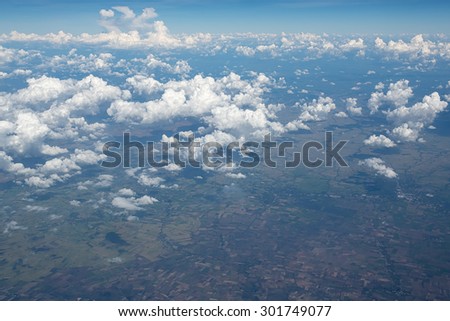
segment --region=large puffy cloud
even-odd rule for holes
[[[0,125],[1,170],[17,175],[17,182],[23,182],[28,185],[42,188],[46,188],[63,181],[80,172],[82,166],[95,164],[104,157],[93,151],[90,145],[102,132],[106,125],[102,123],[89,123],[84,116],[97,115],[101,110],[105,111],[107,106],[112,100],[129,97],[129,92],[124,91],[117,87],[109,85],[101,79],[93,76],[88,76],[80,80],[68,79],[64,80],[45,76],[41,77],[28,79],[26,87],[12,93],[0,94]],[[29,169],[14,159],[29,156],[37,157],[43,164]],[[77,148],[71,151],[68,147],[67,140],[84,144],[87,148],[83,149]],[[66,156],[47,159],[62,154]]]
[[[426,95],[421,102],[416,103],[411,107],[402,106],[393,110],[387,112],[387,118],[393,121],[397,124],[404,123],[408,123],[412,124],[417,123],[422,123],[423,125],[427,125],[431,124],[434,120],[437,114],[443,111],[447,107],[448,103],[441,100],[439,95],[436,91],[430,95]]]
[[[449,103],[442,101],[437,91],[430,95],[426,95],[421,102],[416,103],[411,107],[402,106],[393,110],[387,112],[387,119],[393,122],[397,127],[393,129],[393,134],[400,138],[401,140],[410,141],[414,141],[418,139],[420,132],[423,128],[432,124],[437,114],[445,110]]]
[[[313,99],[312,102],[301,105],[301,112],[297,120],[292,121],[285,125],[285,129],[290,131],[292,130],[303,129],[308,130],[311,128],[305,122],[318,121],[322,121],[328,118],[329,113],[336,109],[333,99],[329,97],[320,97],[317,99]]]
[[[388,178],[395,178],[398,176],[393,169],[385,165],[384,161],[382,159],[378,158],[370,158],[363,161],[361,161],[357,164],[366,166],[374,170],[379,174],[384,176]]]
[[[11,62],[11,61],[15,60],[16,52],[16,50],[8,48],[4,48],[4,47],[0,45],[0,65],[6,64]],[[5,74],[3,77],[6,77],[7,75],[8,74],[2,73]]]
[[[448,42],[434,42],[430,40],[425,40],[422,34],[415,35],[409,42],[400,39],[397,41],[391,40],[387,43],[378,37],[375,41],[375,48],[383,52],[388,54],[392,57],[397,58],[404,56],[410,59],[423,59],[428,60],[431,58],[441,57],[446,59],[450,58],[450,46]]]
[[[405,141],[416,141],[419,137],[419,131],[423,128],[422,124],[419,123],[415,124],[411,127],[408,123],[405,123],[393,129],[392,132],[399,139]]]
[[[99,123],[88,123],[84,116],[97,114],[101,106],[118,98],[129,97],[129,93],[114,86],[109,85],[102,79],[92,76],[88,76],[79,81],[71,79],[64,80],[44,76],[39,78],[32,78],[28,80],[28,86],[11,94],[5,94],[3,102],[0,98],[0,110],[2,114],[0,120],[0,147],[21,154],[28,153],[54,155],[65,151],[44,143],[47,139],[80,139],[82,134],[95,135],[105,126]]]
[[[366,47],[362,38],[357,38],[359,39],[352,39],[340,46],[340,49],[344,52],[352,51],[354,50],[358,50],[357,56],[363,56],[365,55],[365,51],[364,50]]]
[[[414,96],[408,80],[401,80],[395,83],[391,83],[388,90],[385,95],[382,91],[372,93],[368,103],[371,113],[377,112],[380,106],[385,103],[391,104],[394,108],[384,112],[388,121],[392,122],[396,127],[392,130],[392,134],[401,140],[406,141],[415,141],[419,138],[420,132],[423,128],[432,124],[437,114],[445,110],[448,104],[447,102],[443,101],[438,93],[434,92],[430,95],[424,96],[423,100],[410,107],[406,106],[410,98]],[[385,86],[376,85],[380,90]]]
[[[320,97],[316,100],[315,98],[311,103],[302,105],[302,112],[299,117],[301,121],[319,121],[323,120],[327,118],[328,114],[336,108],[332,98],[328,97]]]
[[[413,96],[413,92],[411,87],[409,85],[409,81],[403,79],[389,85],[388,91],[384,94],[383,92],[379,91],[372,93],[370,98],[368,102],[368,106],[372,114],[373,113],[377,112],[380,106],[386,103],[394,105],[395,107],[399,107],[407,104],[408,100]],[[378,88],[382,89],[384,87],[377,85],[377,89]]]
[[[179,81],[174,80],[162,83],[151,78],[146,78],[142,76],[137,76],[127,79],[128,83],[135,87],[136,92],[151,95],[159,92],[159,98],[143,102],[117,100],[113,102],[107,112],[112,117],[119,122],[131,122],[148,124],[163,121],[173,120],[179,117],[194,117],[201,118],[210,126],[215,129],[232,131],[236,135],[243,136],[263,130],[272,131],[284,131],[283,126],[277,122],[273,121],[275,117],[275,111],[283,107],[276,105],[265,105],[262,96],[272,81],[264,75],[259,73],[252,81],[243,80],[238,74],[230,73],[229,75],[218,79],[197,75],[193,78]]]
[[[27,168],[21,163],[15,163],[12,157],[8,155],[3,151],[0,150],[0,170],[1,170],[12,173],[22,175],[27,175],[35,173],[34,169]]]
[[[346,108],[349,113],[353,115],[361,115],[362,113],[362,109],[361,107],[357,107],[358,103],[356,98],[347,98],[346,101]]]

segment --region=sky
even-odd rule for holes
[[[64,0],[60,1],[40,0],[11,0],[6,3],[2,1],[0,5],[0,33],[8,33],[12,31],[44,33],[62,30],[76,34],[84,32],[99,32],[103,30],[98,23],[100,9],[107,9],[116,5],[126,5],[137,12],[146,7],[153,7],[172,32],[177,33],[207,32],[212,33],[247,32],[273,32],[360,33],[364,34],[371,33],[397,34],[410,33],[446,33],[450,28],[450,5],[448,1],[431,0],[427,1],[408,0],[302,0],[298,1],[288,0],[279,1],[261,0],[240,1],[232,0],[223,1],[203,0],[177,0],[161,1],[127,0],[118,1],[114,0]]]

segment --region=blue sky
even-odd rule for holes
[[[448,18],[450,11],[450,5],[448,1],[433,0],[429,1],[405,0],[390,1],[386,0],[306,0],[300,1],[286,0],[280,1],[258,0],[242,1],[184,0],[155,1],[131,0],[113,1],[100,0],[65,0],[61,1],[39,0],[12,0],[0,3],[0,33],[14,31],[43,33],[61,30],[74,33],[89,32],[98,32],[102,30],[98,25],[98,10],[116,5],[126,5],[137,11],[146,7],[154,7],[159,14],[159,19],[163,20],[172,32],[209,32],[213,33],[240,32],[318,32],[341,33],[444,33],[450,30],[450,23]]]

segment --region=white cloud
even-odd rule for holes
[[[33,176],[32,176],[25,179],[25,183],[29,186],[31,187],[44,188],[48,188],[52,186],[57,182],[61,182],[62,180],[57,176],[45,177]]]
[[[275,111],[282,107],[278,105],[265,105],[262,96],[267,90],[267,86],[271,84],[272,80],[263,74],[257,74],[253,80],[244,80],[238,75],[233,73],[218,79],[197,75],[193,78],[177,81],[173,80],[163,83],[141,76],[127,79],[128,83],[134,86],[138,92],[146,92],[150,94],[158,93],[159,99],[153,99],[146,102],[140,102],[116,100],[106,112],[118,122],[127,122],[148,124],[163,121],[173,120],[179,117],[197,117],[208,123],[212,128],[231,132],[236,136],[243,136],[256,134],[261,130],[283,132],[285,128],[280,124],[272,120],[275,116]]]
[[[13,49],[5,48],[4,47],[0,45],[0,65],[8,63],[14,60],[15,55],[15,51]],[[8,75],[4,73],[5,77]]]
[[[63,158],[54,158],[45,162],[43,166],[39,168],[40,172],[42,172],[46,174],[57,173],[68,173],[72,171],[78,171],[82,169],[72,160],[67,158],[61,157]]]
[[[450,47],[448,43],[440,42],[433,42],[433,41],[424,39],[423,34],[418,34],[411,39],[409,43],[401,39],[397,41],[391,40],[387,43],[378,37],[375,41],[375,48],[383,53],[387,53],[390,57],[397,58],[405,57],[411,60],[415,60],[420,59],[433,61],[432,58],[439,57],[446,59],[450,58]]]
[[[335,114],[335,116],[339,118],[346,118],[349,116],[343,111],[341,111]]]
[[[407,104],[409,99],[413,96],[413,92],[411,87],[409,87],[409,81],[403,79],[389,85],[389,88],[385,95],[383,92],[376,92],[372,93],[370,98],[368,102],[368,106],[371,112],[374,113],[378,111],[379,107],[385,103],[391,104],[396,107],[403,106]],[[382,88],[378,84],[376,88]]]
[[[181,167],[174,163],[169,163],[168,165],[163,167],[165,170],[170,171],[178,171],[182,170],[182,167]]]
[[[114,17],[114,12],[113,10],[109,10],[101,9],[99,12],[100,16],[105,18],[109,18]]]
[[[333,99],[329,97],[322,97],[322,96],[317,99],[313,99],[311,102],[300,105],[301,112],[297,120],[292,121],[285,125],[285,129],[289,130],[293,130],[302,129],[308,130],[311,128],[304,122],[310,122],[321,121],[326,120],[331,112],[336,109]],[[340,114],[338,117],[344,115]]]
[[[353,115],[361,115],[362,113],[362,109],[361,107],[357,107],[357,99],[355,98],[347,98],[346,101],[346,108],[349,113]]]
[[[71,159],[76,163],[80,165],[94,165],[99,163],[99,161],[103,160],[107,157],[103,154],[99,154],[93,151],[89,150],[87,150],[75,149],[74,153],[72,154],[71,155]]]
[[[144,173],[138,176],[138,183],[145,186],[157,187],[161,185],[161,183],[165,181],[163,178],[157,177],[151,177]]]
[[[387,148],[395,147],[396,145],[392,140],[387,137],[383,135],[378,135],[380,136],[375,135],[371,135],[368,139],[364,140],[364,144],[366,145],[378,147],[389,147]]]
[[[108,103],[115,99],[125,99],[129,97],[130,93],[114,86],[109,85],[101,79],[90,75],[78,81],[71,79],[64,80],[45,76],[27,79],[27,86],[12,93],[0,93],[0,146],[3,150],[0,155],[0,164],[3,169],[18,176],[18,183],[22,178],[27,185],[42,188],[48,188],[56,183],[61,182],[80,172],[80,165],[92,165],[103,159],[105,155],[86,149],[77,148],[71,153],[67,146],[67,140],[88,145],[96,138],[100,136],[106,125],[102,123],[88,123],[84,117],[99,114],[103,109],[103,114]],[[36,164],[35,168],[25,168],[23,164],[15,162],[14,158],[24,157],[39,156],[44,158],[44,165]],[[68,153],[70,156],[48,159],[47,156],[56,156]]]
[[[83,33],[79,35],[74,35],[60,31],[57,33],[51,33],[43,35],[33,34],[25,34],[14,31],[7,35],[2,35],[0,40],[6,41],[29,42],[49,42],[55,44],[88,44],[105,45],[116,48],[149,47],[175,48],[180,47],[189,48],[203,43],[207,43],[211,41],[211,35],[199,33],[197,34],[176,36],[171,34],[163,21],[155,21],[157,14],[153,8],[146,8],[137,16],[133,10],[125,6],[117,6],[110,9],[102,9],[99,13],[100,16],[99,25],[106,29],[107,33],[93,34]],[[9,58],[7,51],[3,55],[0,49],[0,64],[3,56],[6,62]]]
[[[420,131],[422,127],[418,124],[413,127],[410,127],[408,123],[405,123],[397,127],[392,130],[393,134],[399,138],[400,140],[407,141],[415,141],[418,139],[419,135],[419,131]]]
[[[350,40],[346,43],[340,46],[340,47],[343,51],[358,50],[365,49],[366,47],[362,38],[357,38],[359,39],[352,39]]]
[[[90,73],[98,71],[110,72],[110,70],[113,66],[113,61],[115,57],[110,53],[105,52],[97,54],[92,53],[86,56],[78,53],[76,48],[71,49],[67,55],[56,55],[50,58],[49,62],[44,62],[44,64],[48,65],[54,70],[59,70],[72,72],[76,70],[85,73]]]
[[[21,175],[27,175],[34,174],[36,170],[30,168],[26,168],[22,163],[16,163],[14,162],[12,157],[8,155],[3,151],[0,151],[0,170],[3,170],[7,172],[20,174]]]
[[[235,179],[242,179],[246,178],[246,175],[245,175],[241,173],[226,173],[225,175],[228,177]]]
[[[244,56],[254,56],[256,52],[255,49],[252,48],[247,46],[237,46],[235,50],[236,50],[236,54],[237,53]]]
[[[114,176],[107,174],[103,174],[98,176],[97,181],[94,185],[96,187],[109,187],[111,186],[114,179]]]
[[[119,190],[118,193],[121,196],[134,196],[135,194],[136,193],[132,190],[127,188],[123,188]]]
[[[395,178],[398,176],[393,169],[385,165],[384,161],[382,159],[378,158],[370,158],[363,161],[359,161],[357,165],[363,165],[375,170],[378,174],[382,175],[388,178]]]
[[[112,201],[111,205],[112,204],[115,207],[126,210],[131,211],[138,211],[143,209],[135,204],[134,204],[133,200],[122,197],[115,197]]]
[[[100,25],[110,32],[120,32],[134,30],[150,31],[152,28],[152,20],[158,16],[153,8],[145,8],[140,15],[136,15],[133,10],[128,7],[124,6],[116,6],[109,10],[103,9],[99,12],[101,17],[100,21]]]
[[[152,197],[146,195],[139,198],[131,197],[127,198],[118,196],[113,198],[112,203],[113,206],[122,209],[129,211],[136,211],[143,210],[142,206],[151,205],[158,201],[158,200]]]
[[[68,153],[68,151],[66,148],[62,148],[57,146],[51,146],[44,144],[41,148],[41,153],[45,155],[54,156],[62,154]]]
[[[437,114],[445,110],[449,103],[441,100],[439,95],[436,91],[430,95],[426,95],[421,102],[416,103],[411,107],[402,106],[391,111],[387,111],[387,118],[393,121],[397,124],[404,123],[421,123],[424,125],[428,125],[432,123],[436,117]]]
[[[391,121],[398,126],[392,132],[402,140],[411,141],[416,141],[422,129],[432,124],[438,113],[444,111],[448,105],[448,103],[441,100],[438,93],[436,91],[430,95],[425,95],[422,101],[415,104],[411,107],[402,106],[391,111],[387,111],[387,119]]]

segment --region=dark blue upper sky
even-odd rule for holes
[[[172,32],[209,32],[213,33],[230,32],[318,32],[341,33],[447,33],[450,29],[450,1],[386,0],[283,0],[279,1],[259,0],[238,1],[234,0],[167,0],[163,1],[131,0],[64,0],[60,1],[40,0],[9,0],[8,3],[0,2],[0,33],[9,32],[13,30],[41,33],[62,30],[74,33],[102,31],[98,25],[98,11],[102,8],[106,9],[116,5],[126,5],[138,12],[144,7],[154,7],[159,14],[159,19],[163,20]]]

